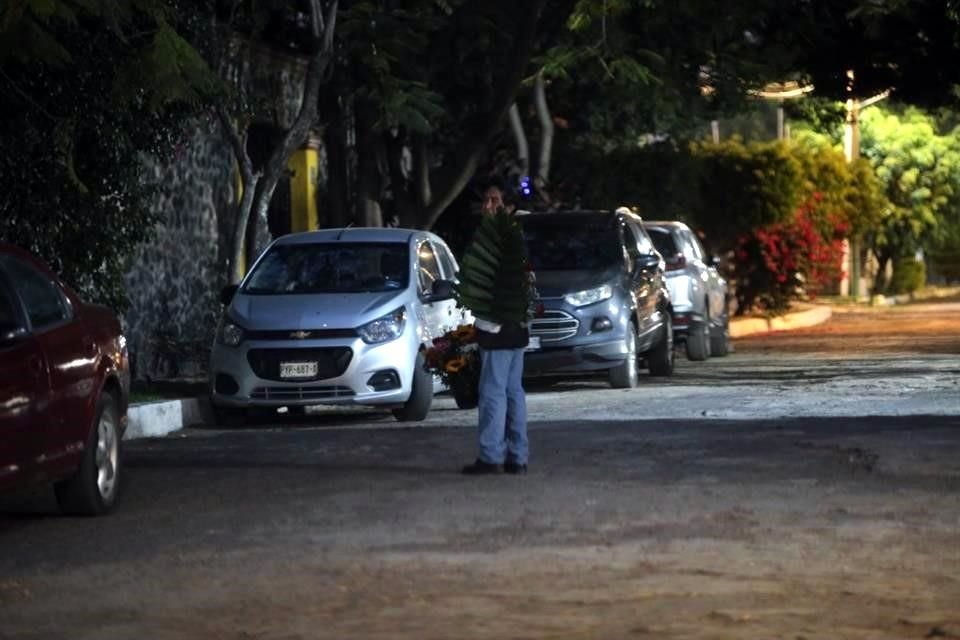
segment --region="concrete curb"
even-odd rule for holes
[[[132,405],[128,408],[128,425],[124,440],[153,437],[161,437],[189,426],[203,423],[209,418],[206,399],[195,397]]]
[[[828,306],[817,306],[806,310],[794,312],[770,318],[746,318],[732,319],[729,324],[729,334],[731,338],[737,338],[752,335],[781,331],[785,331],[813,326],[827,321],[832,315],[832,308]]]

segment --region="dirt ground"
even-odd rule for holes
[[[960,412],[948,412],[960,385],[960,303],[939,303],[878,310],[840,309],[826,325],[793,333],[739,339],[730,357],[681,365],[670,384],[649,380],[628,393],[586,383],[530,394],[533,461],[528,477],[464,478],[455,471],[475,447],[470,415],[441,402],[425,427],[399,428],[390,419],[364,416],[228,431],[201,429],[128,445],[129,481],[122,508],[106,519],[60,519],[40,497],[0,508],[0,638],[14,640],[113,638],[284,640],[321,638],[516,639],[725,638],[802,640],[960,638]],[[839,394],[864,373],[864,365],[842,369],[852,354],[875,368],[890,362],[889,380],[873,372],[871,382],[894,391],[908,377],[888,416],[863,407],[863,417],[783,417],[775,412],[748,419],[651,419],[643,413],[644,398],[672,392],[685,403],[739,403],[737,371],[750,372],[749,387],[768,386],[769,397],[801,405],[827,388]],[[926,391],[946,400],[937,416],[923,412],[924,379],[938,380]]]
[[[741,338],[736,341],[737,348],[762,353],[776,352],[877,353],[894,353],[902,355],[925,353],[960,354],[960,300],[953,298],[935,302],[923,302],[879,308],[856,306],[834,306],[832,320],[823,324],[776,335],[754,336]]]

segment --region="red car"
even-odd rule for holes
[[[64,513],[93,515],[108,512],[116,502],[121,478],[121,441],[125,430],[130,380],[126,343],[117,317],[106,307],[86,304],[47,267],[24,250],[0,242],[0,491],[18,489],[31,484],[53,482],[59,506]]]

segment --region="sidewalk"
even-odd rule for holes
[[[781,315],[768,318],[758,317],[731,318],[729,325],[729,334],[731,338],[781,331],[787,331],[816,325],[825,322],[832,316],[833,310],[831,306],[825,305],[806,305],[794,311]]]
[[[205,397],[185,397],[171,400],[132,404],[128,410],[129,424],[125,439],[133,439],[155,437],[162,437],[191,425],[207,422],[212,419],[212,412]],[[833,309],[827,305],[812,306],[808,304],[805,308],[773,318],[735,318],[730,321],[730,338],[736,338],[756,334],[797,329],[821,323],[830,318]]]

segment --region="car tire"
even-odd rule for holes
[[[122,461],[121,446],[120,418],[116,400],[110,393],[104,393],[98,402],[95,420],[88,436],[78,469],[69,478],[55,483],[54,488],[57,501],[62,512],[71,515],[100,515],[109,512],[113,507],[120,489]]]
[[[627,356],[623,363],[609,370],[609,382],[612,388],[633,388],[637,386],[639,374],[638,368],[637,341],[636,331],[633,324],[629,323],[626,336],[627,350]]]
[[[669,313],[664,313],[665,319],[661,329],[661,339],[653,349],[648,353],[647,358],[648,366],[651,376],[666,377],[673,375],[674,365],[674,357],[672,320]]]
[[[710,340],[710,350],[712,356],[722,357],[728,355],[730,351],[728,323],[726,321],[720,326],[716,326],[711,329]]]
[[[458,409],[464,410],[475,409],[479,403],[479,393],[478,386],[473,379],[467,380],[459,377],[455,377],[450,381],[449,389],[452,396]]]
[[[691,325],[685,343],[687,359],[691,361],[704,361],[708,359],[711,354],[710,343],[710,333],[709,322],[705,322]]]
[[[414,366],[411,392],[409,397],[403,406],[392,410],[394,417],[400,422],[412,422],[424,420],[428,414],[433,401],[433,376],[424,369],[424,358],[422,353],[418,353]]]

